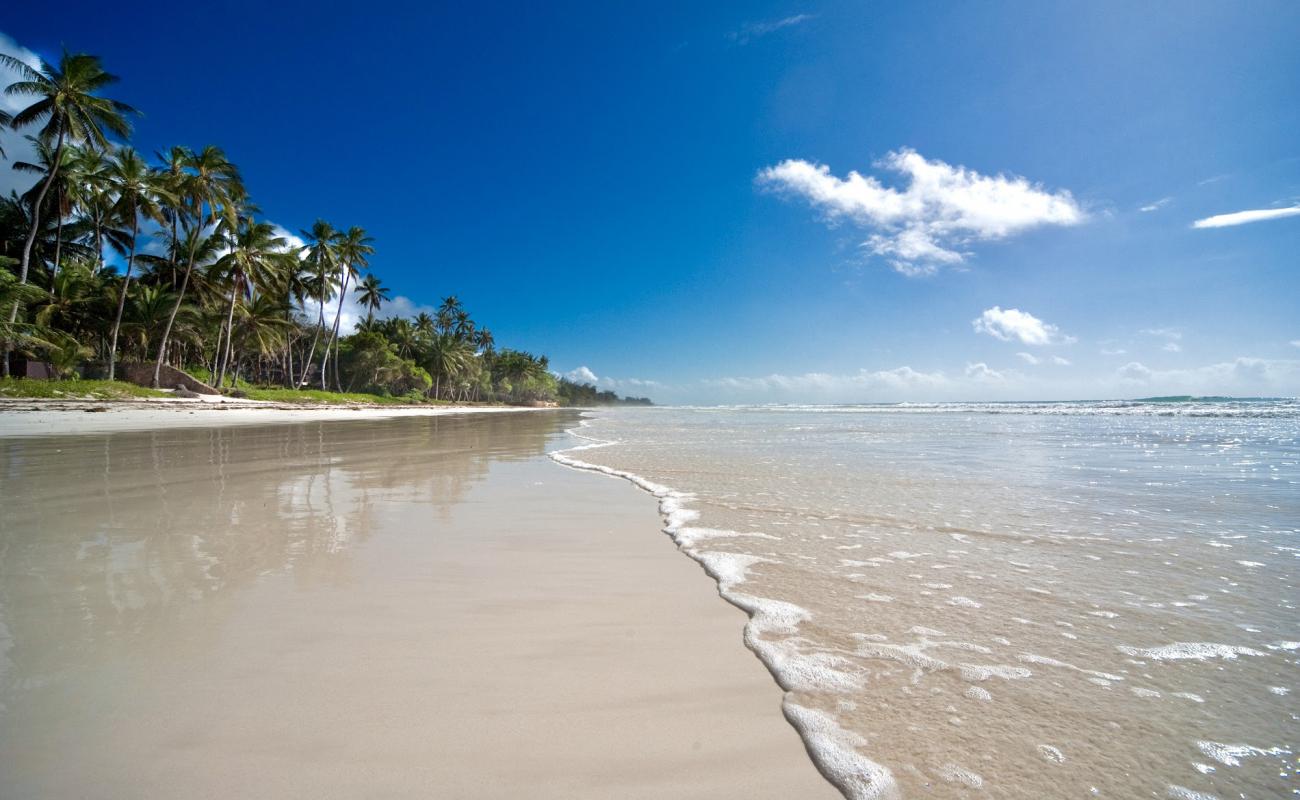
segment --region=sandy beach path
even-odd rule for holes
[[[654,501],[625,482],[567,470],[543,456],[575,415],[556,411],[0,438],[0,773],[4,798],[61,797],[831,798],[840,796],[818,775],[780,711],[780,690],[740,641],[744,615],[718,598],[713,583],[658,530]]]

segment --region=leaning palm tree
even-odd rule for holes
[[[336,236],[336,250],[341,268],[341,283],[338,308],[334,319],[332,332],[323,356],[321,373],[322,389],[327,389],[326,369],[331,348],[337,342],[343,307],[351,279],[356,277],[367,264],[367,257],[374,252],[373,239],[367,235],[363,228],[354,226]],[[341,382],[338,377],[337,352],[335,358],[335,386],[341,392]]]
[[[236,303],[241,296],[250,296],[259,290],[266,291],[276,285],[293,266],[296,256],[286,250],[287,241],[276,234],[273,224],[246,219],[241,220],[229,241],[230,251],[217,262],[216,267],[226,278],[231,290],[226,322],[227,332],[224,355],[221,360],[216,385],[220,388],[230,364],[234,331],[233,323]]]
[[[52,174],[57,176],[54,185],[54,197],[49,209],[38,205],[38,199],[44,196],[40,190],[46,186],[40,180],[21,197],[33,210],[38,219],[52,212],[55,221],[54,248],[51,260],[51,274],[58,272],[64,235],[64,222],[71,212],[68,196],[73,187],[75,176],[70,174],[79,147],[67,146],[58,154],[50,141],[27,136],[36,152],[37,158],[35,162],[16,161],[11,165],[14,171],[43,176]]]
[[[309,274],[304,284],[313,290],[312,296],[318,305],[318,317],[317,324],[298,384],[300,386],[306,383],[320,334],[325,328],[324,314],[326,303],[333,297],[338,258],[336,247],[338,232],[326,221],[317,218],[310,231],[300,231],[307,244],[304,264]]]
[[[375,275],[369,273],[355,290],[360,303],[368,309],[367,320],[367,326],[373,325],[375,312],[379,310],[383,303],[389,300],[389,290],[383,286]]]
[[[38,139],[54,142],[54,152],[48,172],[35,199],[33,218],[21,255],[19,274],[20,283],[26,283],[33,244],[39,229],[39,210],[56,178],[67,144],[83,143],[95,149],[105,149],[108,145],[105,131],[124,138],[131,132],[125,115],[136,113],[128,104],[98,96],[100,90],[117,81],[117,77],[104,71],[98,57],[86,54],[69,54],[65,50],[57,66],[43,61],[37,70],[12,55],[0,54],[0,64],[18,73],[21,78],[6,88],[5,95],[36,97],[36,101],[12,116],[12,125],[16,130],[32,124],[40,124]],[[16,318],[18,307],[15,303],[10,310],[10,323]],[[8,358],[3,369],[8,374]]]
[[[110,178],[116,198],[114,214],[128,223],[131,228],[124,279],[120,291],[116,315],[111,333],[108,354],[108,380],[114,380],[117,341],[135,259],[141,219],[162,221],[162,203],[172,196],[159,177],[133,149],[124,146],[115,153],[110,166]]]

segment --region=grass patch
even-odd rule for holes
[[[162,397],[169,396],[166,392],[138,386],[129,382],[101,380],[50,380],[27,378],[0,378],[0,398],[32,398],[77,400],[82,399],[115,400]]]
[[[287,403],[304,404],[345,404],[350,403],[376,405],[416,405],[411,399],[403,397],[386,397],[363,393],[344,393],[307,389],[271,388],[250,388],[245,389],[249,399]],[[435,401],[427,400],[418,404],[425,405],[446,405],[447,401]]]

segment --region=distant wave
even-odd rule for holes
[[[1093,401],[986,402],[823,404],[747,404],[720,406],[682,406],[677,408],[699,410],[861,414],[867,413],[920,414],[996,414],[1086,416],[1124,416],[1300,418],[1300,398],[1241,398],[1180,396],[1121,400]]]

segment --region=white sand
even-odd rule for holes
[[[344,420],[439,416],[465,414],[553,411],[554,409],[501,406],[477,406],[395,407],[350,405],[336,406],[296,406],[249,400],[226,400],[214,395],[203,395],[198,399],[161,399],[117,402],[20,400],[0,400],[0,437],[33,436],[222,426]]]
[[[719,599],[712,581],[661,534],[653,500],[625,482],[568,470],[547,460],[541,451],[573,416],[560,413],[363,421],[356,424],[230,427],[101,436],[0,439],[0,459],[11,471],[0,489],[0,628],[9,638],[0,660],[0,796],[39,797],[838,798],[816,771],[780,710],[781,691],[741,641],[744,614]]]

